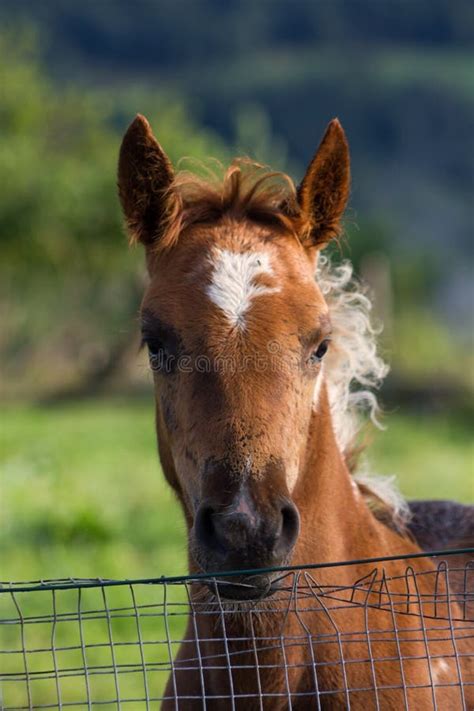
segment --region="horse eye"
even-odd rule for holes
[[[173,358],[168,352],[163,344],[157,341],[150,341],[146,343],[148,350],[149,360],[150,366],[153,371],[167,373],[172,372],[172,364]]]
[[[147,348],[150,362],[151,365],[159,359],[163,357],[164,353],[164,349],[161,343],[151,341],[146,343]]]
[[[324,339],[319,345],[317,349],[312,352],[309,359],[309,364],[318,364],[322,359],[326,353],[328,349],[329,345],[329,339]]]

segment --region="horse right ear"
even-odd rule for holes
[[[162,225],[167,213],[167,199],[166,192],[173,180],[173,169],[170,161],[154,136],[147,119],[138,114],[125,133],[120,150],[118,169],[118,186],[119,196],[131,241],[150,245],[160,237]]]

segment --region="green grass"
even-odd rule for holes
[[[474,443],[471,429],[468,419],[448,414],[436,415],[387,415],[386,422],[387,429],[383,432],[378,433],[372,446],[369,451],[370,459],[374,466],[374,471],[386,475],[395,475],[403,495],[408,499],[452,499],[467,503],[474,503]]]
[[[164,480],[157,461],[152,402],[98,401],[53,408],[8,408],[4,415],[0,461],[2,498],[2,578],[12,580],[74,576],[91,577],[136,577],[186,572],[184,523],[173,494]],[[465,501],[473,500],[474,452],[467,424],[456,418],[394,414],[386,418],[387,431],[377,434],[369,452],[372,469],[385,475],[397,475],[401,491],[409,498],[453,498]]]
[[[184,524],[179,508],[160,471],[156,452],[152,403],[99,401],[52,408],[8,408],[4,415],[1,452],[2,532],[0,555],[2,580],[27,580],[68,577],[136,578],[186,572]],[[473,499],[473,450],[466,424],[455,419],[393,415],[387,419],[388,431],[378,434],[371,450],[374,469],[385,475],[398,474],[402,491],[409,497],[448,497],[468,501]],[[49,650],[53,638],[58,649],[55,662],[59,669],[79,670],[65,673],[60,680],[62,703],[82,703],[86,697],[80,631],[76,618],[79,601],[84,619],[82,632],[89,668],[110,669],[111,660],[107,619],[89,611],[105,609],[100,590],[85,590],[79,600],[77,591],[56,592],[56,614],[67,612],[70,618],[52,623],[53,597],[47,592],[16,594],[23,616],[44,615],[48,618],[25,625],[25,642],[30,672],[53,668],[54,658]],[[159,698],[168,675],[169,660],[177,648],[165,645],[167,624],[171,638],[180,640],[184,628],[185,607],[172,607],[174,614],[166,619],[162,616],[165,587],[144,585],[135,588],[136,603],[147,605],[140,620],[149,695]],[[134,609],[128,586],[106,590],[109,608],[123,608],[110,619],[115,648],[115,662],[123,672],[119,674],[121,699],[139,699],[145,696],[135,617],[125,616]],[[0,649],[17,650],[1,657],[4,673],[23,670],[19,624],[0,626]],[[91,674],[89,690],[93,701],[113,700],[116,694],[112,672]],[[31,679],[30,685],[34,705],[56,703],[58,693],[54,679]],[[16,681],[3,684],[5,706],[28,707],[27,684]],[[0,619],[14,619],[19,615],[9,594],[0,595]],[[168,601],[183,602],[184,588],[174,586],[166,591]],[[146,708],[144,704],[133,700],[132,709]]]
[[[5,413],[1,445],[2,535],[0,554],[2,580],[77,577],[132,578],[186,572],[184,527],[180,511],[160,472],[157,456],[151,404],[98,402],[51,409],[37,408],[10,409]],[[25,618],[46,614],[44,620],[24,626],[29,673],[53,669],[74,670],[61,674],[60,687],[62,703],[82,704],[87,697],[81,648],[80,627],[76,619],[79,602],[83,616],[82,632],[89,669],[110,670],[112,661],[101,590],[83,590],[80,600],[76,590],[55,593],[57,623],[52,625],[53,599],[50,592],[16,594],[16,600]],[[169,655],[166,627],[174,640],[182,639],[185,607],[172,607],[173,615],[165,619],[162,613],[165,593],[162,585],[135,587],[136,605],[146,605],[139,623],[147,671],[148,694],[159,698],[168,675]],[[126,586],[106,590],[108,609],[122,609],[112,613],[110,622],[115,651],[115,663],[125,671],[118,676],[121,699],[144,699],[145,693],[137,631],[130,588]],[[0,625],[0,649],[12,652],[2,656],[2,673],[22,673],[20,625]],[[89,689],[91,701],[111,701],[117,697],[112,672],[90,674]],[[18,680],[4,683],[0,696],[0,707],[29,707],[27,684]],[[30,691],[34,706],[54,703],[59,699],[54,678],[31,678]],[[0,595],[0,620],[18,618],[18,612],[9,594]],[[166,591],[168,602],[183,600],[184,590],[176,586]],[[53,639],[58,650],[55,661],[49,650]],[[145,704],[134,701],[127,708],[145,708]]]
[[[151,403],[97,402],[50,409],[42,408],[9,409],[4,417],[2,456],[3,511],[2,516],[3,578],[17,579],[54,578],[72,575],[86,577],[134,577],[183,572],[185,567],[184,524],[173,495],[162,476],[157,456]]]

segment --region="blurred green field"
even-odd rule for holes
[[[160,471],[156,450],[152,401],[127,401],[101,400],[52,408],[12,407],[6,409],[2,431],[1,464],[2,507],[1,576],[3,580],[30,580],[39,578],[82,577],[141,577],[178,574],[186,571],[184,523],[178,506]],[[446,416],[393,414],[386,417],[386,430],[376,434],[368,454],[372,469],[384,475],[397,475],[401,491],[409,498],[453,498],[468,502],[474,499],[474,448],[466,420]]]
[[[2,432],[1,461],[2,514],[1,579],[5,581],[76,577],[135,578],[186,573],[185,531],[180,510],[161,473],[157,458],[151,401],[102,400],[57,407],[7,407]],[[23,673],[22,646],[26,644],[30,677],[30,697],[35,705],[72,702],[82,709],[88,693],[93,701],[115,703],[118,681],[120,698],[131,703],[133,708],[145,708],[144,695],[157,699],[162,695],[170,664],[184,629],[186,591],[182,586],[140,585],[134,589],[135,600],[128,586],[107,589],[104,598],[100,589],[73,591],[18,593],[15,600],[27,622],[22,639],[19,624],[1,625],[1,649],[11,651],[3,656],[4,674]],[[466,501],[473,500],[473,445],[464,419],[394,414],[387,418],[387,431],[377,434],[371,449],[373,468],[384,475],[397,474],[401,489],[408,497],[448,497]],[[28,684],[18,679],[4,684],[3,699],[6,708],[29,707]],[[10,595],[0,595],[0,619],[18,619],[18,609]],[[88,688],[83,675],[85,654],[90,674]],[[50,671],[55,668],[62,670],[58,687]],[[113,634],[115,657],[110,656],[109,634]],[[134,612],[134,604],[141,605],[139,621]],[[171,605],[169,618],[164,616],[165,605]],[[104,612],[106,602],[111,611],[110,618]],[[78,606],[81,610],[81,626],[77,619]],[[120,671],[114,680],[113,665]],[[140,624],[141,644],[136,634]],[[58,651],[51,655],[53,641]],[[167,645],[167,636],[175,642]]]

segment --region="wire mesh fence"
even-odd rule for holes
[[[201,576],[129,581],[93,580],[64,580],[0,584],[0,657],[1,709],[12,711],[21,709],[106,708],[159,709],[247,709],[470,709],[474,708],[474,548],[455,554],[406,560],[395,558],[263,571],[269,582],[263,598],[234,602],[228,590],[251,589],[254,578],[247,571],[209,577]]]

